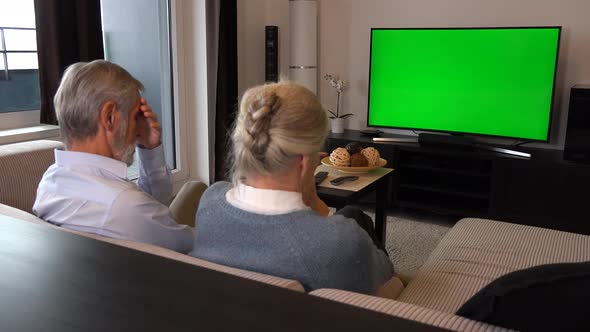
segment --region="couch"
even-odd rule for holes
[[[415,276],[396,300],[391,300],[336,290],[316,290],[310,294],[410,319],[415,319],[428,315],[432,321],[445,321],[444,327],[453,330],[487,330],[481,326],[471,326],[473,321],[456,320],[457,315],[451,315],[480,290],[498,278],[511,272],[545,264],[562,263],[574,263],[590,261],[590,236],[491,220],[472,218],[466,218],[457,222],[441,241]]]
[[[590,260],[590,236],[482,219],[468,218],[459,221],[445,236],[416,275],[396,299],[385,298],[332,289],[323,289],[312,291],[309,296],[316,296],[455,331],[504,331],[505,329],[454,315],[460,306],[479,290],[497,278],[510,272],[537,265],[562,262],[578,262]],[[123,240],[111,239],[96,235],[79,233],[50,225],[31,214],[37,184],[46,168],[53,163],[53,149],[61,146],[60,142],[46,141],[34,141],[0,146],[0,214],[35,223],[137,250],[153,254],[293,290],[303,292],[303,286],[296,281],[233,268],[209,262],[152,245]]]
[[[131,241],[109,238],[93,234],[78,232],[55,226],[45,222],[32,214],[32,208],[35,198],[37,186],[44,172],[54,161],[54,149],[63,147],[60,142],[45,140],[40,140],[0,146],[0,213],[14,218],[38,224],[102,241],[161,256],[191,264],[246,278],[297,291],[303,292],[304,288],[298,281],[281,278],[233,268],[205,261],[164,248],[153,245]]]

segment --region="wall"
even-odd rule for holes
[[[348,120],[347,127],[351,129],[362,129],[366,127],[366,121],[369,57],[369,33],[371,27],[438,27],[559,25],[563,26],[557,76],[555,108],[550,145],[538,145],[553,148],[563,148],[570,86],[580,83],[590,83],[590,21],[586,18],[590,9],[590,0],[522,0],[518,1],[504,0],[444,0],[318,0],[320,5],[319,14],[319,70],[320,76],[326,73],[336,73],[351,82],[350,88],[343,95],[343,109],[356,114]],[[287,45],[281,44],[281,61],[288,62],[288,39],[284,35],[288,27],[288,0],[238,0],[239,44],[263,43],[263,33],[254,33],[264,29],[264,25],[273,20],[282,28],[280,37],[287,40]],[[262,82],[264,71],[263,44],[258,48],[239,48],[239,85],[240,91],[249,84]],[[335,106],[335,93],[324,80],[319,82],[319,97],[326,108]],[[288,73],[287,69],[281,65],[282,74]],[[386,130],[390,132],[409,133],[405,131]],[[255,6],[264,10],[255,11]]]
[[[191,180],[197,180],[209,184],[210,180],[209,173],[209,147],[207,88],[207,74],[206,14],[205,1],[195,1],[175,0],[175,10],[177,38],[178,60],[178,96],[180,119],[181,132],[185,133],[180,138],[181,155],[186,158],[187,168]]]
[[[238,92],[240,96],[247,88],[264,83],[265,73],[264,64],[264,37],[266,25],[275,25],[279,27],[279,74],[287,79],[289,71],[289,0],[237,0],[238,18]]]

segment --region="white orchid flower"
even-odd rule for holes
[[[341,116],[339,112],[340,102],[340,96],[344,90],[348,85],[348,81],[342,80],[336,75],[326,74],[323,78],[328,81],[332,87],[336,89],[337,95],[337,108],[336,113],[329,110],[328,111],[332,114],[331,118],[345,118],[354,114],[350,113],[342,115]]]

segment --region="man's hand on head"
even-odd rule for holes
[[[142,148],[152,149],[162,144],[161,143],[161,126],[158,120],[157,116],[144,98],[140,98],[140,106],[137,121],[137,133],[138,131],[137,144]]]

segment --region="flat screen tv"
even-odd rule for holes
[[[371,35],[368,116],[367,126],[495,136],[535,141],[549,141],[549,134],[561,27],[515,27],[485,28],[372,28]]]

